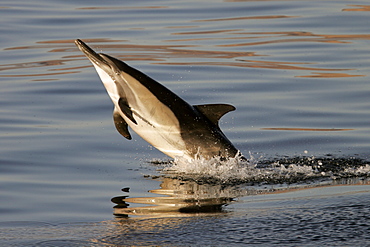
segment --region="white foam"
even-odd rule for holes
[[[224,161],[220,157],[216,157],[211,159],[206,159],[202,157],[197,158],[199,159],[190,159],[175,158],[174,162],[170,163],[164,170],[167,174],[175,174],[185,176],[190,176],[194,179],[205,178],[216,178],[222,181],[227,181],[233,179],[243,179],[243,177],[253,175],[255,168],[256,164],[251,161],[247,162],[243,161],[239,158],[231,158]]]
[[[216,180],[222,183],[245,182],[260,182],[268,180],[284,179],[293,177],[298,175],[309,176],[317,175],[316,174],[313,168],[308,166],[301,166],[292,164],[287,167],[279,164],[273,164],[268,167],[262,168],[257,167],[258,161],[251,153],[248,161],[244,161],[237,156],[235,158],[231,158],[227,160],[222,160],[221,158],[217,157],[210,159],[205,159],[201,157],[198,159],[191,160],[178,158],[173,162],[171,162],[168,166],[164,168],[163,172],[168,175],[177,176],[187,179],[198,180]]]
[[[351,175],[360,176],[369,176],[370,174],[370,165],[366,164],[366,165],[354,168],[352,167],[347,168],[343,170],[343,173]]]
[[[308,179],[317,178],[325,178],[334,179],[338,178],[338,174],[342,174],[346,176],[370,176],[370,165],[367,164],[360,167],[347,168],[338,172],[328,170],[324,171],[320,170],[321,160],[313,158],[309,158],[306,164],[282,164],[278,162],[265,163],[260,166],[259,161],[262,157],[256,159],[251,153],[247,162],[237,157],[226,160],[217,157],[210,159],[199,158],[190,160],[186,159],[176,158],[174,161],[167,164],[163,171],[166,176],[177,177],[184,179],[189,179],[199,181],[210,181],[220,183],[246,183],[250,182],[265,183],[283,183],[302,182]]]

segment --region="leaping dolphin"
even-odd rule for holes
[[[191,105],[162,85],[141,72],[129,66],[125,63],[108,55],[95,52],[81,40],[77,39],[75,43],[91,62],[95,68],[115,106],[113,116],[116,128],[121,135],[130,140],[131,136],[128,130],[128,126],[149,143],[159,150],[172,158],[179,157],[190,159],[202,157],[207,159],[218,156],[228,158],[240,155],[238,151],[219,128],[218,121],[225,114],[236,109],[233,105],[222,104]]]

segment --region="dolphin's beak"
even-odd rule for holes
[[[109,65],[106,60],[88,46],[82,41],[80,39],[76,39],[75,42],[76,46],[81,50],[92,63],[100,67],[104,64],[109,66]]]

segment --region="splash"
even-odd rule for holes
[[[250,154],[247,162],[238,156],[223,161],[221,157],[215,157],[211,159],[206,159],[202,157],[190,160],[177,158],[173,161],[166,164],[162,171],[164,176],[186,180],[196,181],[200,183],[235,184],[280,184],[303,183],[315,180],[329,180],[352,177],[370,177],[370,165],[364,160],[353,158],[337,158],[327,157],[323,158],[307,157],[298,157],[267,160],[262,160],[262,157],[257,158]]]

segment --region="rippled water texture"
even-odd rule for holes
[[[370,4],[366,1],[136,1],[130,3],[115,1],[53,1],[38,0],[34,1],[1,1],[0,6],[0,121],[0,246],[119,246],[126,245],[193,246],[272,246],[365,246],[370,244],[370,187],[369,183],[370,117],[370,31]],[[115,130],[112,119],[113,106],[92,65],[73,43],[78,37],[95,49],[123,60],[160,82],[191,104],[228,103],[238,108],[221,119],[220,127],[239,150],[249,159],[248,163],[236,161],[199,160],[189,164],[180,160],[172,161],[131,132],[133,140],[125,140]]]

